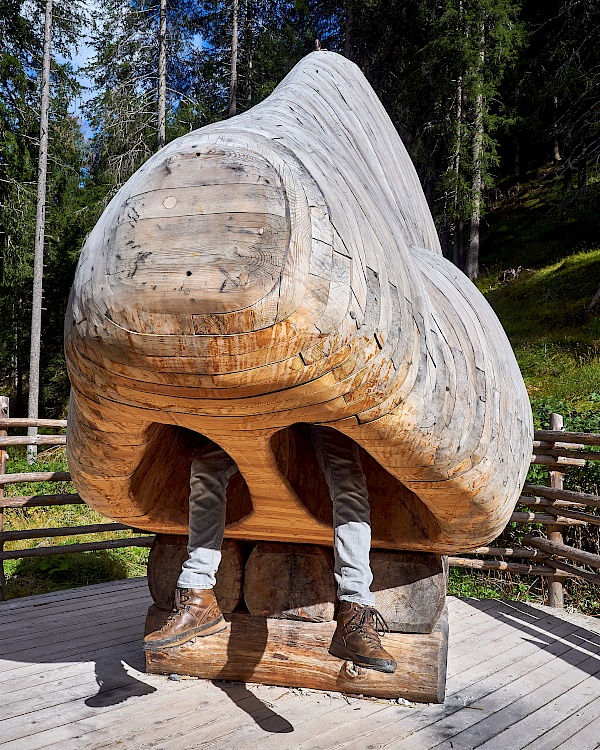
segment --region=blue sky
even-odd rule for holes
[[[91,131],[81,111],[81,106],[93,96],[92,83],[83,73],[82,70],[94,54],[94,50],[90,44],[90,39],[87,35],[82,38],[75,53],[69,59],[59,54],[54,55],[59,62],[70,61],[77,74],[77,78],[82,85],[82,90],[81,95],[75,102],[72,110],[75,115],[79,117],[85,137],[91,136]],[[197,47],[203,46],[202,36],[198,34],[193,37],[193,44]],[[91,5],[95,5],[97,0],[91,0]]]

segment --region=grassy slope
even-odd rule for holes
[[[600,306],[588,312],[589,305],[600,284],[600,228],[590,206],[599,200],[596,185],[586,194],[566,194],[551,170],[542,170],[516,193],[500,202],[487,217],[487,227],[482,237],[484,275],[476,282],[499,317],[512,344],[531,399],[537,428],[548,428],[549,415],[553,410],[564,415],[566,429],[600,432]],[[544,594],[541,582],[531,577],[478,573],[454,569],[451,573],[450,592],[458,595],[491,596],[525,599],[542,599]],[[593,615],[600,613],[600,593],[597,586],[575,581],[567,585],[567,602]],[[566,480],[566,486],[600,494],[600,464],[588,464],[584,469],[572,469]],[[584,530],[569,529],[565,533],[565,542],[600,554],[600,528],[592,527]],[[506,528],[501,540],[508,545],[518,544],[524,529],[513,524]],[[547,484],[546,470],[541,467],[532,467],[529,480],[542,484]],[[501,271],[522,266],[516,278],[504,282]],[[542,531],[532,525],[527,531]]]
[[[532,401],[543,397],[561,399],[578,409],[594,409],[600,396],[600,308],[588,313],[587,308],[600,283],[600,247],[571,255],[562,260],[538,269],[525,269],[515,280],[502,284],[489,275],[480,280],[479,285],[502,322],[514,349]]]
[[[484,274],[477,283],[498,315],[513,346],[535,409],[540,400],[556,400],[569,410],[593,413],[600,400],[600,305],[590,312],[587,308],[600,285],[600,184],[592,184],[588,190],[566,192],[551,168],[536,173],[529,182],[498,203],[486,218],[486,228],[482,235],[482,266]],[[499,277],[502,270],[521,266],[517,279],[502,282]]]

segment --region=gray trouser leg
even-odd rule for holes
[[[237,471],[237,466],[232,458],[212,441],[192,462],[190,481],[190,497],[188,559],[184,564],[177,585],[184,588],[203,589],[213,588],[215,581],[215,575],[221,560],[221,550],[225,525],[226,507],[226,492],[230,477]]]
[[[361,465],[358,447],[350,438],[328,427],[311,425],[311,436],[319,464],[324,473],[333,505],[335,578],[337,583],[339,599],[373,606],[375,597],[370,590],[372,575],[369,559],[371,539],[370,509],[366,479]]]

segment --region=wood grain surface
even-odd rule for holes
[[[329,655],[328,650],[336,623],[318,623],[256,617],[237,613],[227,616],[228,626],[226,630],[207,638],[196,638],[193,642],[166,649],[146,652],[146,672],[161,674],[185,674],[212,680],[224,680],[336,691],[385,698],[403,698],[413,701],[439,703],[444,701],[448,639],[448,615],[446,609],[431,634],[386,634],[382,642],[398,663],[397,671],[392,675],[366,669],[355,669],[354,665]]]
[[[319,51],[304,58],[265,101],[243,114],[179,137],[148,160],[116,194],[87,240],[80,259],[66,317],[66,351],[72,387],[67,449],[72,478],[83,500],[119,522],[167,534],[187,534],[189,465],[194,452],[209,438],[227,450],[240,468],[229,488],[226,536],[237,539],[332,545],[331,505],[305,426],[309,423],[327,424],[357,441],[369,483],[375,547],[448,553],[470,550],[493,539],[508,521],[524,481],[532,451],[532,422],[528,397],[510,345],[493,311],[472,283],[441,255],[437,234],[414,167],[382,105],[356,65],[335,53]]]

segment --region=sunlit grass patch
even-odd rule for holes
[[[118,549],[56,555],[3,561],[7,580],[7,598],[31,595],[119,579],[145,575],[149,548],[127,547]],[[4,513],[4,530],[26,530],[111,523],[111,520],[82,503],[76,505],[6,509]],[[27,464],[24,448],[10,449],[7,473],[44,472],[64,472],[68,469],[64,447],[40,452],[36,464]],[[6,550],[15,550],[127,538],[135,535],[131,531],[122,530],[95,534],[73,535],[6,542],[4,546]],[[71,482],[33,482],[5,486],[5,494],[12,497],[34,495],[64,494],[77,492]]]

